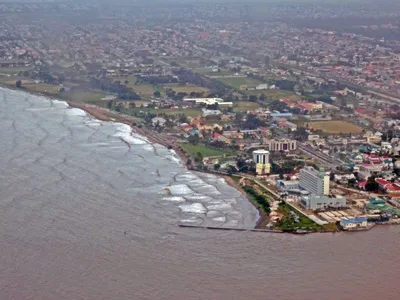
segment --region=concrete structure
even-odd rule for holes
[[[338,197],[330,197],[322,195],[308,194],[301,194],[300,198],[300,202],[302,206],[306,209],[313,210],[320,209],[322,210],[330,208],[343,208],[347,206],[347,203],[346,198],[337,196]]]
[[[316,196],[329,195],[329,175],[327,175],[323,169],[319,171],[316,170],[312,167],[305,167],[300,170],[300,187],[308,191],[312,194],[315,194]]]
[[[289,118],[293,116],[293,115],[294,114],[290,113],[274,112],[269,115],[273,118],[286,117],[288,117]]]
[[[270,172],[271,166],[269,162],[269,156],[270,152],[265,150],[257,150],[253,152],[253,159],[256,164],[256,174],[258,175],[262,175],[269,174]]]
[[[345,219],[340,221],[340,225],[342,226],[344,230],[352,230],[366,228],[368,227],[367,217],[363,216],[365,217],[360,217],[352,219]]]
[[[267,150],[272,151],[270,152],[277,151],[295,151],[297,148],[297,141],[295,140],[287,139],[277,140],[273,139],[271,140],[264,140],[262,145],[264,146],[265,145]]]
[[[277,180],[276,184],[277,188],[281,191],[298,190],[299,188],[299,181],[283,180]]]
[[[268,85],[269,84],[260,84],[256,86],[256,90],[264,90],[269,88]]]
[[[183,101],[186,102],[193,102],[197,104],[213,105],[214,104],[218,103],[218,104],[223,102],[225,101],[221,98],[184,98]]]

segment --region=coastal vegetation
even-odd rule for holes
[[[196,145],[191,144],[187,143],[181,143],[180,146],[182,149],[192,157],[194,157],[198,155],[198,153],[200,153],[202,157],[206,157],[223,156],[229,153],[229,151],[225,150],[223,150],[200,144]]]
[[[269,215],[271,212],[270,204],[267,197],[263,194],[262,194],[258,191],[255,190],[252,186],[247,185],[243,186],[243,188],[244,192],[245,191],[252,202],[266,214]]]

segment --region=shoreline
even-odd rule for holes
[[[190,171],[191,169],[185,164],[185,160],[189,158],[188,154],[180,150],[174,140],[168,141],[156,136],[156,134],[149,129],[146,129],[133,125],[138,119],[132,116],[122,114],[112,110],[91,104],[73,102],[75,101],[61,99],[49,94],[29,91],[30,90],[21,89],[11,86],[0,84],[0,87],[11,90],[24,92],[34,96],[41,96],[53,100],[62,101],[68,104],[68,108],[77,108],[83,110],[92,117],[101,121],[122,123],[130,126],[131,131],[144,137],[149,143],[156,143],[174,151],[181,161],[183,166]],[[244,231],[261,232],[294,234],[299,235],[318,233],[328,233],[347,232],[346,230],[336,231],[289,232],[285,232],[280,230],[266,229],[261,227],[268,219],[268,215],[267,215],[249,199],[247,194],[238,183],[235,182],[231,177],[222,175],[216,175],[223,179],[227,184],[241,193],[254,206],[258,213],[258,218],[253,229],[249,230],[241,230]],[[222,230],[239,230],[234,228],[218,228]],[[378,225],[397,225],[395,224],[375,224]],[[368,231],[373,228],[369,228],[361,231]],[[205,229],[219,229],[217,228],[208,228],[204,227]],[[180,227],[194,227],[192,226],[179,226]],[[200,225],[195,228],[203,228]]]

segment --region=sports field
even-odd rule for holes
[[[226,77],[222,78],[217,78],[217,80],[222,82],[230,86],[235,89],[239,89],[241,87],[239,86],[244,86],[253,87],[253,88],[262,83],[261,81],[254,79],[246,77]]]
[[[320,121],[307,123],[309,127],[315,130],[320,130],[324,132],[329,134],[354,133],[361,133],[363,129],[360,127],[351,123],[345,121],[337,120],[333,120],[331,121]]]
[[[261,106],[257,103],[248,101],[239,101],[235,103],[234,111],[237,112],[246,112],[252,110],[254,110],[260,107]]]

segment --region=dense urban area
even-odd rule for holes
[[[325,4],[321,6],[307,0],[294,4],[277,1],[249,4],[179,2],[113,5],[95,2],[60,1],[62,2],[0,3],[0,85],[68,101],[70,106],[84,109],[97,118],[124,122],[132,126],[133,130],[175,151],[190,170],[219,174],[244,193],[260,211],[260,219],[256,227],[261,230],[301,233],[346,230],[368,230],[378,224],[400,224],[400,2],[387,0],[387,5],[371,1]]]

